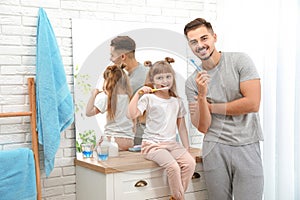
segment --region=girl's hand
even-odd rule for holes
[[[152,92],[152,88],[147,86],[142,86],[144,87],[140,88],[138,93],[140,94],[144,94],[151,93]]]

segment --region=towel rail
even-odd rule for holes
[[[32,139],[32,150],[34,154],[35,165],[36,177],[37,197],[37,200],[41,200],[42,198],[41,191],[40,170],[39,154],[38,143],[38,135],[36,127],[36,98],[35,87],[34,78],[28,78],[28,91],[30,99],[30,111],[18,112],[14,112],[0,113],[0,118],[5,117],[13,117],[26,116],[30,116],[30,120]]]
[[[0,113],[0,117],[11,117],[26,116],[31,116],[32,114],[32,112],[10,112],[6,113]]]

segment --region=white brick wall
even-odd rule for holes
[[[35,75],[35,46],[36,28],[38,8],[43,7],[46,11],[55,32],[62,56],[68,81],[73,92],[72,42],[71,27],[71,19],[75,18],[99,20],[116,20],[142,22],[185,23],[197,17],[202,17],[210,19],[216,19],[216,0],[76,0],[5,0],[0,2],[0,112],[12,112],[25,111],[29,110],[27,88],[27,78]],[[55,167],[49,178],[46,178],[43,167],[43,153],[41,147],[41,160],[42,194],[44,200],[76,200],[75,181],[75,168],[73,162],[75,155],[75,141],[74,124],[65,131],[61,136],[61,144],[56,156]],[[15,118],[0,118],[0,150],[22,147],[30,147],[30,129],[28,117],[17,117]]]

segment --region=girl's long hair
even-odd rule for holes
[[[123,69],[127,66],[126,65],[122,63],[120,66],[116,65],[112,65],[107,67],[103,74],[104,82],[103,89],[107,96],[108,96],[107,109],[107,119],[110,120],[114,120],[116,112],[118,96],[118,94],[126,94],[128,95],[128,99],[130,99],[132,95],[132,90],[131,88],[129,79],[127,75]]]
[[[173,84],[171,88],[169,90],[169,95],[174,97],[178,97],[176,83],[175,76],[176,76],[175,72],[172,67],[170,63],[171,63],[175,62],[173,58],[167,57],[166,56],[165,60],[159,61],[156,62],[152,65],[151,61],[145,61],[144,65],[150,67],[150,68],[147,75],[145,85],[147,85],[149,86],[154,83],[154,77],[156,74],[167,73],[171,73],[173,76]]]

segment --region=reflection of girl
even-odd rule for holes
[[[133,129],[133,121],[126,117],[126,113],[131,95],[132,94],[130,85],[128,77],[123,69],[126,65],[121,63],[121,66],[116,65],[108,66],[103,74],[104,79],[103,88],[103,92],[98,90],[99,89],[94,89],[86,107],[86,116],[93,116],[99,113],[106,113],[107,120],[105,125],[104,132],[110,140],[110,136],[114,136],[116,141],[119,146],[119,150],[126,150],[133,146],[133,140],[134,136]]]
[[[184,116],[186,113],[182,100],[177,96],[175,78],[175,73],[170,64],[169,63],[175,60],[166,57],[166,61],[159,61],[150,67],[146,80],[153,84],[154,88],[161,89],[156,91],[147,86],[142,87],[133,97],[129,105],[128,116],[129,118],[134,119],[141,115],[146,110],[146,127],[142,142],[142,153],[146,159],[152,160],[166,169],[170,190],[172,195],[171,199],[182,200],[184,199],[184,195],[195,169],[195,160],[187,150],[189,149],[189,141]],[[176,127],[178,130],[183,146],[180,143],[176,142]],[[139,98],[139,94],[144,94],[140,99]]]

